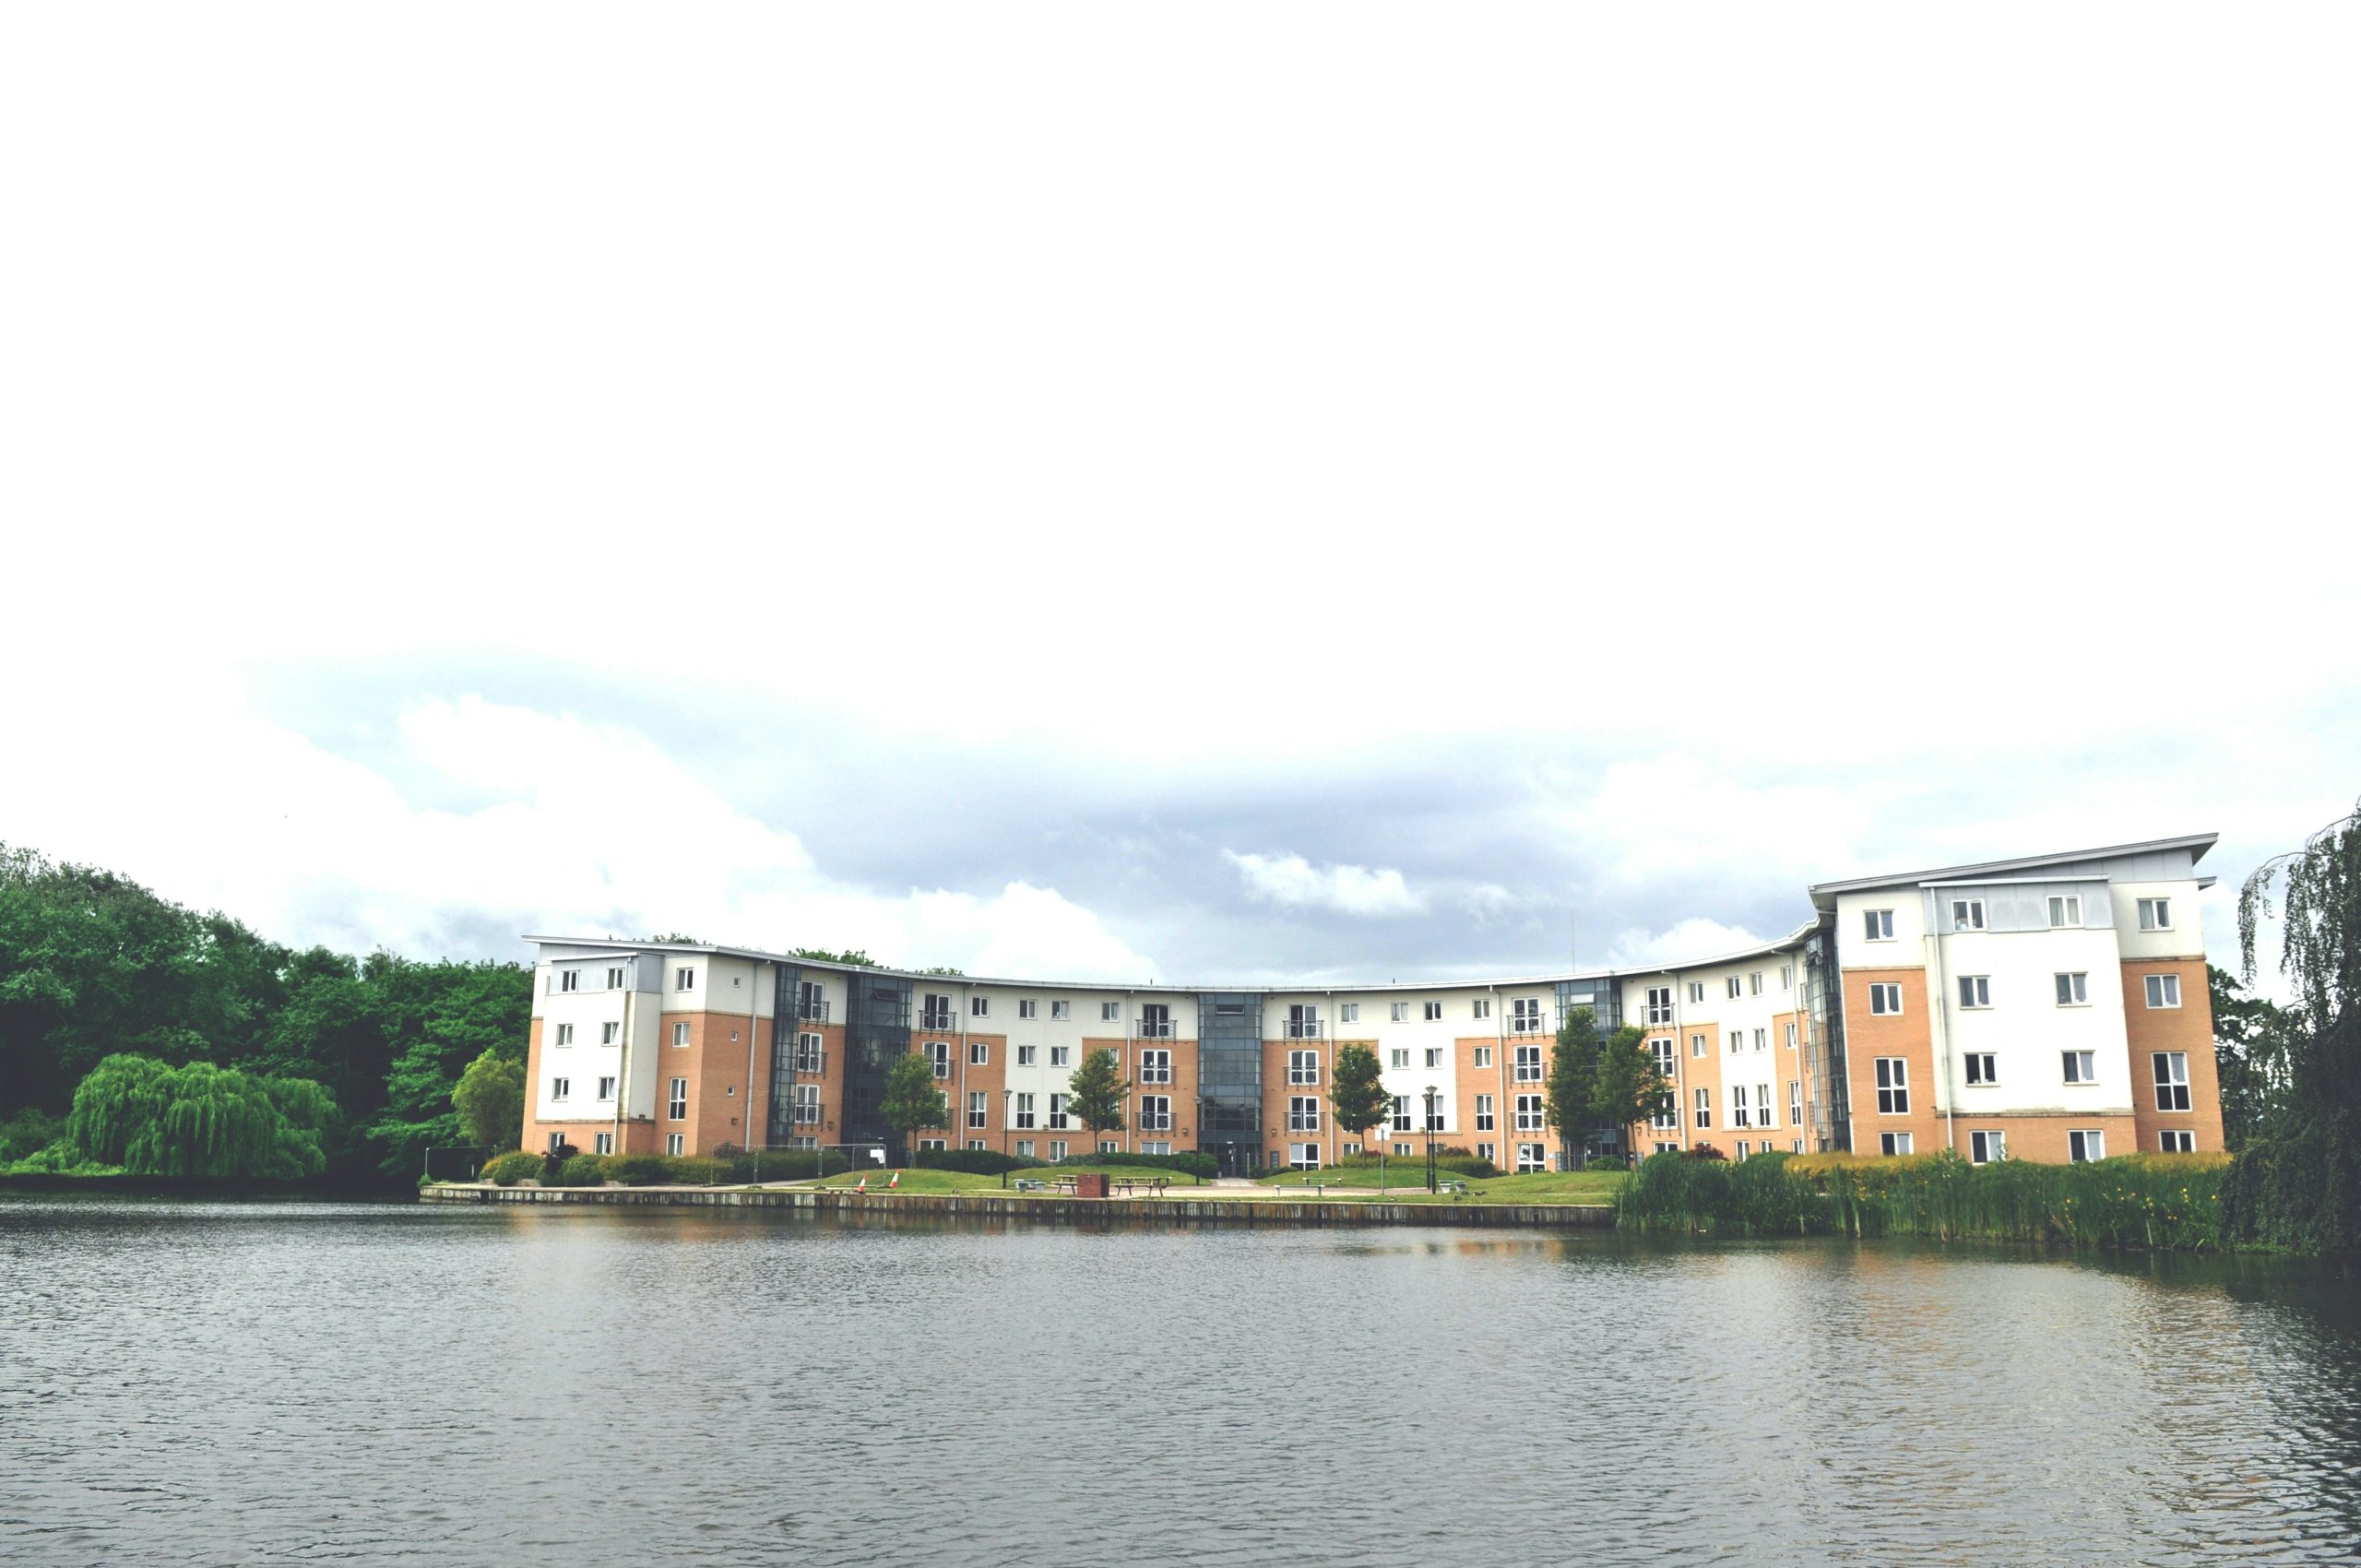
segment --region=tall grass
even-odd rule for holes
[[[2066,1241],[2076,1245],[2163,1249],[2215,1249],[2225,1244],[2219,1191],[2229,1161],[2223,1155],[2133,1155],[2078,1165],[2004,1161],[1977,1166],[1949,1151],[1928,1156],[1888,1158],[1834,1155],[1763,1155],[1735,1164],[1672,1154],[1653,1156],[1638,1166],[1615,1196],[1619,1224],[1634,1229],[1739,1235],[1835,1233],[1847,1235]]]

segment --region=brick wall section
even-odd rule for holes
[[[1883,1133],[1911,1133],[1913,1153],[1928,1154],[1944,1147],[1940,1122],[1934,1111],[1936,1082],[1925,970],[1917,968],[1845,970],[1844,980],[1854,1153],[1874,1155],[1880,1152]],[[1879,1110],[1874,1058],[1899,1057],[1906,1062],[1910,1108],[1907,1115],[1881,1114]],[[1897,983],[1902,989],[1903,1011],[1898,1016],[1871,1015],[1869,986],[1874,983]]]
[[[2121,966],[2126,1025],[2137,1148],[2142,1152],[2158,1152],[2165,1128],[2189,1128],[2199,1151],[2221,1150],[2223,1139],[2217,1069],[2206,964],[2203,958],[2160,960],[2124,960]],[[2151,1054],[2161,1051],[2187,1053],[2190,1110],[2185,1112],[2159,1111]],[[2153,1010],[2146,1004],[2146,976],[2170,973],[2180,977],[2180,1007]],[[2110,1136],[2109,1154],[2131,1151],[2117,1149]]]
[[[1958,1116],[1956,1123],[1957,1150],[1963,1158],[1973,1158],[1972,1132],[1999,1131],[2005,1134],[2007,1158],[2063,1164],[2070,1158],[2069,1132],[2076,1130],[2097,1130],[2103,1134],[2106,1156],[2131,1152],[2137,1131],[2132,1118],[2120,1115],[2059,1111],[1993,1116]]]

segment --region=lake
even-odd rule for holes
[[[2361,1550],[2361,1304],[2348,1266],[2183,1258],[2094,1260],[1994,1248],[1830,1241],[1693,1245],[1492,1231],[1074,1229],[823,1220],[777,1213],[18,1199],[0,1197],[0,1560],[35,1563],[1427,1563],[1716,1562],[1750,1564],[2349,1562]]]

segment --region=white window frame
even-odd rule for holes
[[[1339,1019],[1340,1023],[1358,1024],[1359,1020],[1359,1004],[1356,1002],[1339,1003]]]
[[[1699,1130],[1709,1130],[1712,1126],[1711,1087],[1700,1086],[1693,1090],[1693,1126]]]
[[[1493,1047],[1487,1045],[1480,1045],[1474,1048],[1474,1060],[1473,1064],[1476,1069],[1490,1069],[1493,1065]]]
[[[1907,1115],[1910,1111],[1910,1088],[1907,1073],[1907,1058],[1881,1056],[1873,1058],[1873,1075],[1879,1115]]]
[[[574,1043],[575,1027],[572,1023],[562,1023],[557,1026],[555,1045],[562,1048],[569,1047]]]
[[[2007,1157],[2005,1130],[1976,1129],[1969,1133],[1971,1163],[1979,1164],[2006,1161]]]
[[[1031,1020],[1037,1018],[1038,1009],[1038,999],[1025,998],[1017,1002],[1017,1017],[1021,1020]]]
[[[556,1076],[552,1079],[551,1099],[552,1102],[561,1102],[570,1099],[570,1076]]]
[[[966,1125],[969,1130],[988,1129],[988,1101],[987,1091],[976,1090],[968,1092],[966,1111]]]
[[[1950,900],[1951,930],[1955,932],[1979,932],[1986,929],[1986,912],[1985,900],[1980,897],[1971,898],[1956,898]]]
[[[1069,1021],[1071,1016],[1071,1003],[1065,1000],[1053,1000],[1051,1004],[1050,1021]]]
[[[2152,1055],[2152,1073],[2157,1111],[2164,1112],[2189,1112],[2192,1108],[2187,1052],[2179,1051],[2153,1051]]]
[[[1052,1092],[1049,1094],[1046,1125],[1049,1130],[1064,1130],[1070,1127],[1070,1117],[1066,1109],[1068,1096],[1062,1092]]]
[[[1318,1133],[1321,1129],[1321,1099],[1316,1096],[1289,1096],[1287,1128],[1292,1133]]]
[[[618,1043],[620,1036],[620,1021],[611,1021],[602,1022],[600,1044],[605,1045],[613,1045]]]
[[[2143,978],[2146,1004],[2150,1009],[2162,1010],[2178,1009],[2182,1004],[2179,974],[2168,973],[2147,973]]]
[[[1670,985],[1659,988],[1648,988],[1645,993],[1645,1023],[1651,1026],[1671,1023],[1673,1019],[1672,991]]]
[[[968,1043],[967,1062],[970,1066],[981,1066],[990,1064],[990,1042],[982,1039],[971,1039]]]
[[[1538,1083],[1544,1081],[1545,1075],[1542,1058],[1543,1049],[1539,1044],[1524,1044],[1513,1047],[1513,1081],[1519,1083]]]
[[[690,1043],[690,1027],[686,1020],[675,1021],[673,1026],[671,1044],[675,1048],[686,1048]]]
[[[1880,1133],[1880,1154],[1887,1157],[1908,1157],[1915,1153],[1914,1134],[1907,1131]]]
[[[611,990],[624,989],[626,970],[621,967],[611,967],[607,969],[607,989]]]
[[[666,1152],[668,1156],[676,1158],[684,1156],[685,1148],[685,1134],[681,1133],[667,1134],[667,1144]]]
[[[1893,941],[1893,909],[1865,909],[1865,941],[1871,942]]]
[[[1491,1000],[1489,996],[1472,999],[1471,1005],[1471,1016],[1476,1019],[1485,1019],[1491,1016]]]
[[[1973,1087],[1991,1087],[1997,1085],[1997,1054],[1992,1052],[1968,1052],[1964,1055],[1966,1084]]]
[[[1798,1025],[1790,1019],[1785,1026],[1785,1038],[1784,1042],[1786,1049],[1793,1051],[1798,1048]]]
[[[1438,1000],[1429,1000],[1424,1004],[1424,1021],[1432,1022],[1441,1021],[1442,1015],[1442,1003]]]
[[[1691,981],[1688,983],[1689,998],[1691,1004],[1701,1004],[1705,1001],[1703,982]]]
[[[1549,1169],[1546,1144],[1538,1142],[1520,1142],[1517,1146],[1516,1170],[1518,1173],[1545,1172]]]
[[[2087,971],[2060,971],[2054,973],[2054,989],[2057,1005],[2062,1007],[2089,1006]]]
[[[1321,1082],[1319,1054],[1316,1050],[1291,1050],[1288,1053],[1288,1083],[1293,1086],[1316,1086]]]
[[[2083,923],[2082,916],[2082,900],[2080,895],[2055,895],[2047,897],[2047,905],[2049,929],[2079,929]]]
[[[1167,1048],[1144,1048],[1139,1052],[1138,1069],[1142,1084],[1169,1085],[1174,1081],[1170,1050]]]
[[[2093,1162],[2106,1158],[2104,1129],[2070,1129],[2069,1134],[2069,1163]]]
[[[1109,1002],[1101,1002],[1101,1021],[1119,1021],[1121,1015],[1121,1003]]]
[[[1391,1020],[1394,1022],[1406,1022],[1408,1017],[1408,1003],[1402,1001],[1396,1001],[1391,1004]]]
[[[1752,1124],[1750,1105],[1748,1087],[1742,1083],[1728,1086],[1730,1126],[1734,1129],[1750,1128]]]
[[[1869,986],[1870,997],[1870,1015],[1880,1016],[1900,1016],[1903,1013],[1902,988],[1898,982],[1871,982]]]
[[[600,1102],[611,1102],[615,1099],[617,1085],[616,1075],[599,1075],[597,1079],[597,1100]]]
[[[688,1079],[684,1077],[671,1077],[668,1083],[667,1104],[667,1121],[684,1121],[687,1114]]]
[[[1440,1070],[1443,1065],[1443,1047],[1426,1047],[1424,1052],[1425,1067],[1429,1070]]]
[[[1038,1048],[1030,1044],[1021,1044],[1015,1047],[1016,1057],[1015,1065],[1022,1067],[1030,1067],[1036,1065]]]
[[[792,1087],[791,1113],[793,1124],[799,1126],[816,1126],[821,1121],[820,1086],[814,1084],[799,1084]]]
[[[1035,1125],[1035,1096],[1033,1092],[1018,1091],[1014,1095],[1014,1127],[1018,1130],[1032,1130]]]
[[[1495,1097],[1490,1094],[1479,1094],[1475,1097],[1474,1115],[1476,1131],[1492,1131],[1496,1129],[1495,1111]]]
[[[1051,1068],[1066,1067],[1070,1065],[1070,1047],[1062,1045],[1052,1045],[1050,1049],[1050,1064]]]
[[[1392,1069],[1407,1071],[1409,1067],[1409,1048],[1389,1048],[1389,1064]]]
[[[2194,1153],[2196,1148],[2193,1130],[2185,1128],[2168,1128],[2160,1130],[2160,1151],[2165,1153]]]
[[[1691,1037],[1691,1052],[1692,1059],[1700,1059],[1708,1055],[1708,1035],[1702,1033],[1692,1033]]]
[[[1740,995],[1740,978],[1735,974],[1726,977],[1726,996],[1730,999],[1738,999]]]
[[[1991,1006],[1989,990],[1990,977],[1987,975],[1958,975],[1961,1008],[1964,1010],[1988,1010]]]
[[[2141,897],[2137,902],[2137,916],[2140,930],[2143,932],[2165,932],[2173,929],[2171,918],[2171,897]]]
[[[989,1016],[989,998],[981,995],[970,995],[970,1017],[985,1017]]]
[[[2096,1051],[2085,1050],[2061,1050],[2061,1083],[2073,1086],[2086,1086],[2096,1082],[2095,1066]]]
[[[601,1132],[595,1134],[593,1152],[600,1156],[611,1155],[613,1151],[613,1134],[610,1132]]]
[[[1762,992],[1763,972],[1760,971],[1751,971],[1748,978],[1750,995],[1761,995]]]
[[[694,991],[696,969],[692,966],[677,968],[675,988],[676,992],[684,992]]]
[[[951,1077],[952,1064],[951,1056],[952,1043],[945,1039],[931,1039],[924,1042],[923,1047],[931,1061],[933,1076],[940,1080],[947,1080]]]
[[[1513,1111],[1515,1129],[1521,1132],[1538,1132],[1546,1129],[1544,1095],[1536,1094],[1520,1094],[1514,1097]]]

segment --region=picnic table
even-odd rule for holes
[[[1111,1183],[1113,1189],[1128,1194],[1142,1187],[1146,1188],[1151,1195],[1163,1195],[1169,1188],[1170,1179],[1165,1177],[1119,1179]]]

